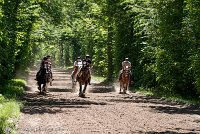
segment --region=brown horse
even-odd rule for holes
[[[90,78],[89,72],[89,68],[86,64],[86,62],[83,62],[83,65],[80,71],[77,76],[77,80],[79,83],[79,97],[85,97],[85,93],[87,86],[89,82],[89,76]],[[82,91],[82,85],[84,85],[84,89]]]
[[[38,82],[37,81],[38,87],[38,91],[39,89],[40,93],[48,91],[47,90],[47,86],[50,81],[51,78],[50,77],[51,73],[50,75],[49,68],[48,69],[49,65],[47,63],[45,64],[44,65],[44,66],[41,70],[40,74],[37,80]]]
[[[127,66],[124,71],[123,69],[120,79],[120,91],[119,93],[124,93],[125,95],[129,87],[130,79],[130,71]],[[121,92],[122,88],[123,90],[123,92]]]

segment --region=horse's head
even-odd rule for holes
[[[87,67],[87,62],[85,61],[83,61],[82,70],[84,71],[89,70],[88,65]]]
[[[123,71],[125,75],[129,75],[130,71],[130,70],[129,66],[125,66],[125,67],[124,71]]]
[[[44,63],[43,69],[44,69],[46,73],[49,73],[50,71],[50,67],[48,63]]]

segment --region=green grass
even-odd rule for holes
[[[10,133],[8,134],[13,134],[17,133],[16,128],[16,123],[19,116],[21,105],[22,107],[22,102],[20,102],[20,99],[23,94],[23,87],[24,87],[26,83],[24,80],[16,79],[12,79],[14,80],[10,80],[6,86],[1,86],[0,89],[0,134],[5,134]]]
[[[91,76],[93,80],[100,82],[105,81],[107,79],[105,77],[94,75]]]

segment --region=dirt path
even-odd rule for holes
[[[168,133],[172,134],[181,133],[200,133],[200,108],[193,106],[188,106],[181,104],[176,104],[159,99],[149,97],[135,93],[130,93],[126,95],[118,94],[118,92],[114,91],[112,87],[103,87],[92,81],[92,85],[89,85],[88,93],[86,94],[86,98],[79,98],[77,91],[73,91],[71,88],[70,72],[57,69],[53,69],[54,79],[53,86],[48,88],[50,92],[46,95],[38,95],[38,93],[34,79],[36,72],[32,70],[28,82],[30,89],[24,97],[26,103],[24,107],[21,111],[21,114],[19,122],[17,126],[20,134],[121,134],[144,133],[148,134],[159,133]]]

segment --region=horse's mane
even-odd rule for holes
[[[83,81],[88,80],[89,74],[89,68],[86,66],[82,66],[80,73],[81,73],[78,79],[76,80],[80,80]]]

